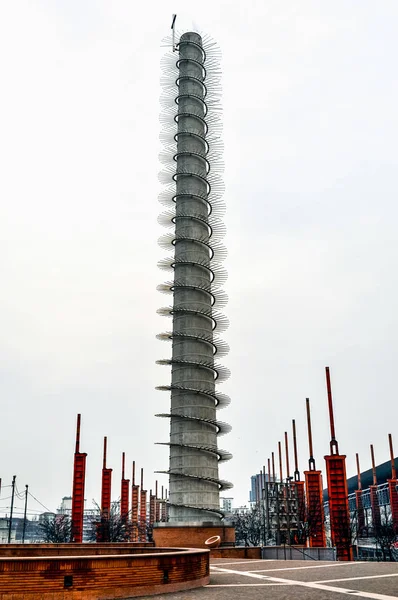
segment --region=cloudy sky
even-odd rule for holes
[[[163,38],[169,34],[172,13],[176,11],[179,30],[199,30],[213,35],[222,50],[227,238],[229,278],[225,288],[231,299],[226,309],[231,325],[225,336],[232,350],[224,362],[233,374],[222,390],[232,396],[232,404],[218,416],[233,425],[233,433],[220,439],[220,446],[234,453],[234,460],[220,468],[222,478],[233,480],[235,504],[247,503],[250,476],[263,465],[296,418],[301,470],[308,464],[305,424],[305,396],[311,397],[317,467],[324,467],[323,457],[330,449],[324,367],[330,365],[335,404],[336,428],[341,451],[347,454],[348,475],[355,472],[355,452],[359,452],[363,470],[370,467],[369,444],[374,442],[377,463],[388,460],[387,433],[392,432],[398,453],[398,404],[396,398],[397,293],[397,191],[398,87],[396,73],[398,5],[394,0],[295,1],[190,2],[74,1],[22,1],[0,3],[0,156],[1,163],[0,194],[0,386],[1,402],[0,475],[7,486],[15,473],[20,491],[26,483],[43,504],[54,510],[71,489],[76,413],[82,413],[82,450],[88,453],[86,499],[99,498],[103,435],[109,438],[109,466],[114,468],[114,497],[118,497],[121,451],[145,470],[145,485],[152,488],[156,470],[168,468],[167,447],[153,445],[168,438],[168,422],[153,415],[168,410],[169,397],[153,388],[169,381],[169,371],[154,362],[169,355],[171,348],[154,337],[171,324],[155,313],[166,301],[155,287],[165,279],[156,262],[165,255],[157,244],[160,185],[158,181],[160,68]],[[0,498],[0,515],[9,510],[6,488]],[[31,511],[42,509],[32,501]]]

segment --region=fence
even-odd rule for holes
[[[295,560],[336,561],[336,552],[335,548],[324,547],[316,548],[297,547],[288,545],[284,546],[266,546],[262,548],[262,559],[275,560]]]

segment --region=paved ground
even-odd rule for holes
[[[253,560],[227,559],[212,559],[211,564],[211,580],[209,586],[195,590],[171,594],[156,595],[153,600],[235,600],[240,597],[249,600],[337,600],[349,597],[367,598],[375,600],[385,600],[398,599],[398,563],[353,562],[355,563],[336,562]]]

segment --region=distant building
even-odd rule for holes
[[[226,513],[232,513],[232,506],[233,498],[220,497],[221,505],[221,509]]]
[[[41,531],[39,525],[40,521],[36,518],[35,520],[26,519],[25,530],[25,543],[31,543],[41,541]],[[17,517],[13,517],[11,529],[10,543],[18,543],[22,542],[23,535],[24,519]],[[0,543],[8,543],[9,523],[9,519],[7,516],[4,518],[0,518]]]
[[[232,508],[232,514],[237,515],[237,514],[242,515],[249,513],[251,509],[247,506],[239,506],[241,507],[236,507]]]
[[[269,478],[268,474],[259,473],[251,476],[251,488],[249,492],[249,503],[256,503],[260,501],[262,495],[262,491],[264,484],[269,482]]]
[[[83,542],[88,542],[93,541],[93,522],[98,520],[99,514],[98,509],[95,508],[91,509],[86,509],[85,507],[83,515]],[[57,510],[57,514],[62,515],[66,515],[71,517],[72,513],[72,496],[64,496],[61,501],[59,508]]]

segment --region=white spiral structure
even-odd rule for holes
[[[221,154],[220,85],[219,61],[214,43],[190,31],[182,35],[177,45],[178,53],[171,51],[163,62],[162,137],[165,147],[160,157],[165,167],[159,177],[166,186],[159,200],[170,208],[159,216],[159,222],[172,230],[159,240],[161,247],[173,250],[172,255],[160,261],[159,268],[174,272],[174,279],[159,286],[159,291],[173,295],[173,304],[157,312],[173,319],[172,330],[158,335],[159,340],[172,340],[172,358],[157,361],[163,365],[171,365],[171,384],[157,388],[171,392],[171,411],[157,416],[170,418],[170,441],[166,443],[170,451],[169,475],[169,521],[177,523],[218,521],[223,514],[220,509],[219,492],[232,487],[230,483],[219,479],[218,462],[231,459],[231,454],[218,448],[217,436],[229,432],[230,426],[216,419],[216,410],[230,403],[227,396],[216,391],[215,386],[229,377],[229,371],[214,359],[227,355],[229,348],[214,332],[223,332],[229,323],[221,311],[228,299],[221,289],[227,276],[221,265],[227,252],[221,242],[224,232],[222,195],[223,191]]]

